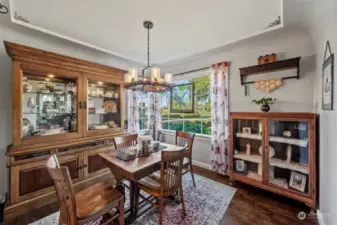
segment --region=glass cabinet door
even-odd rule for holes
[[[269,155],[265,157],[269,159],[268,179],[269,185],[275,186],[284,189],[290,190],[301,193],[308,194],[309,190],[308,186],[309,180],[309,122],[291,121],[285,121],[269,120],[267,125],[268,127],[269,140],[268,147],[270,149],[265,152]]]
[[[28,140],[36,140],[36,142],[44,142],[52,140],[62,140],[66,138],[60,135],[69,134],[75,134],[71,137],[79,136],[79,131],[77,122],[78,118],[77,106],[78,100],[78,78],[75,76],[62,76],[54,74],[43,74],[27,72],[22,72],[22,77],[21,114],[22,121],[21,130],[21,138],[23,141]]]
[[[258,182],[263,182],[263,157],[264,153],[263,148],[263,141],[262,134],[263,122],[262,120],[244,119],[235,119],[231,122],[233,122],[233,159],[233,173],[240,175],[245,176]]]
[[[122,131],[122,121],[121,90],[120,85],[98,80],[86,79],[86,100],[84,107],[87,109],[86,132],[87,135],[100,133],[111,132],[115,132]]]

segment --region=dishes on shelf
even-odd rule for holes
[[[91,130],[97,130],[106,129],[109,127],[106,125],[90,125],[89,128]]]
[[[59,134],[67,132],[67,131],[64,130],[64,127],[59,127],[57,128],[45,129],[41,129],[39,135],[41,136],[45,136]]]
[[[273,158],[275,155],[275,151],[273,147],[269,145],[269,149],[268,147],[269,151],[269,158]],[[263,155],[263,148],[262,144],[259,148],[259,151],[260,155]]]
[[[32,91],[32,86],[33,85],[29,84],[27,77],[23,77],[23,85],[22,83],[23,87],[23,92],[28,92]]]
[[[104,104],[104,111],[106,112],[117,113],[117,105],[115,101],[105,101]]]
[[[33,132],[34,128],[30,120],[26,118],[23,118],[22,121],[22,136],[28,136]]]

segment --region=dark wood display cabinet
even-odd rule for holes
[[[124,130],[123,81],[126,71],[57,54],[9,42],[4,42],[8,54],[12,59],[13,87],[13,144],[9,146],[7,154],[9,173],[9,192],[7,204],[5,211],[5,224],[14,224],[17,217],[29,211],[50,203],[56,201],[56,197],[52,181],[45,167],[46,159],[53,154],[57,154],[61,164],[68,167],[76,190],[80,190],[93,183],[106,179],[113,179],[112,175],[96,154],[106,151],[113,151],[112,137],[123,135]]]
[[[262,113],[242,113],[238,112],[230,114],[230,177],[231,181],[240,181],[302,202],[309,206],[314,211],[316,207],[316,118],[315,114],[309,113],[278,113],[274,112]]]

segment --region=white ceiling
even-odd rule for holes
[[[146,31],[142,24],[145,19],[154,21],[154,27],[151,31],[151,63],[160,64],[200,53],[264,32],[266,27],[278,17],[283,15],[283,9],[282,0],[155,0],[145,0],[141,1],[131,0],[60,0],[56,1],[36,0],[11,0],[11,10],[29,21],[32,27],[69,39],[124,58],[139,62],[146,63]]]

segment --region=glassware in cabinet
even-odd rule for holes
[[[122,113],[121,100],[120,85],[107,82],[100,81],[88,79],[86,83],[87,96],[87,100],[84,107],[86,109],[87,117],[87,121],[86,132],[97,131],[101,130],[103,133],[105,129],[105,131],[110,132],[116,130],[120,130],[122,126],[121,119]]]
[[[52,74],[47,74],[41,75],[37,73],[23,73],[22,80],[21,112],[22,123],[21,132],[21,138],[28,138],[36,136],[47,136],[68,133],[74,133],[78,132],[77,121],[77,78],[64,77]]]

